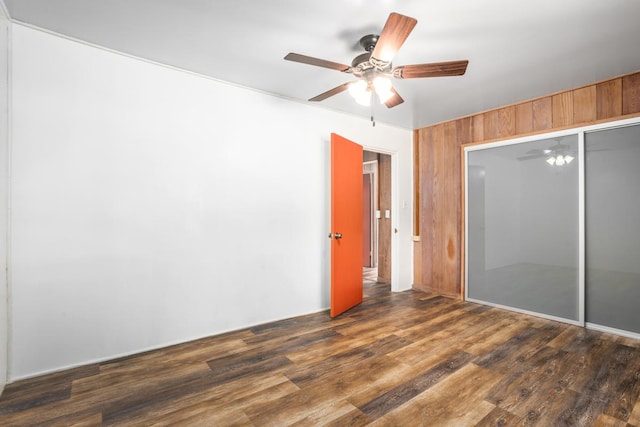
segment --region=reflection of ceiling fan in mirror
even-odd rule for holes
[[[321,101],[347,90],[359,104],[368,106],[374,93],[389,109],[405,102],[392,85],[390,78],[410,79],[417,78],[464,75],[469,61],[463,60],[447,62],[394,66],[391,61],[407,38],[417,23],[416,19],[396,13],[391,12],[380,35],[366,35],[360,39],[360,45],[367,51],[353,59],[351,66],[295,53],[288,53],[284,59],[291,61],[327,68],[353,75],[357,79],[338,86],[312,98],[308,101]]]
[[[562,166],[571,163],[575,158],[575,154],[569,145],[561,144],[558,139],[555,144],[546,149],[534,149],[527,152],[525,156],[518,157],[517,159],[521,161],[535,159],[544,159],[549,165]]]

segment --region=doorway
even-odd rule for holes
[[[391,207],[392,202],[391,185],[391,155],[364,150],[363,155],[363,284],[366,292],[366,287],[385,285],[384,288],[390,291],[391,275],[392,214]]]

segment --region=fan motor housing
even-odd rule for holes
[[[357,67],[357,66],[366,62],[369,62],[371,56],[371,52],[365,52],[355,57],[351,63],[352,67]]]
[[[379,35],[375,34],[364,35],[359,41],[359,43],[363,48],[364,50],[368,52],[372,52],[376,45],[378,41],[379,37]]]

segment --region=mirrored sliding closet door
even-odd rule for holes
[[[567,136],[468,152],[467,197],[468,242],[467,259],[467,299],[490,303],[577,322],[579,316],[578,247],[578,135]]]
[[[640,118],[609,124],[601,124],[556,134],[552,137],[531,138],[465,148],[466,176],[466,283],[466,296],[468,300],[499,306],[633,337],[640,338],[640,179]]]
[[[591,324],[622,330],[640,333],[640,125],[585,133],[585,162],[586,286],[586,321]]]

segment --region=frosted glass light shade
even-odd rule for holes
[[[369,106],[370,104],[371,92],[369,92],[367,83],[363,80],[359,80],[352,83],[348,86],[348,91],[358,104],[365,106]]]
[[[390,80],[386,77],[378,76],[373,81],[373,86],[379,99],[381,103],[383,103],[390,99],[393,95],[392,88],[392,84]]]

